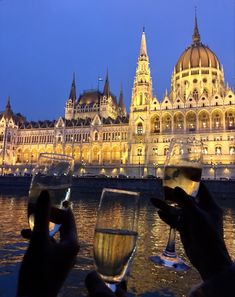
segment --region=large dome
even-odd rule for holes
[[[219,68],[221,71],[221,66],[219,61],[217,57],[213,51],[207,46],[206,46],[201,43],[200,36],[197,23],[197,18],[195,18],[195,23],[194,32],[192,38],[192,44],[183,52],[178,61],[175,67],[176,73],[189,69],[194,68],[202,67]]]
[[[103,95],[98,91],[94,90],[88,90],[90,91],[86,91],[81,95],[80,96],[78,102],[78,104],[82,105],[83,104],[95,104],[95,103],[99,104],[100,97]]]
[[[189,69],[189,68],[206,67],[218,68],[221,69],[220,63],[217,57],[210,48],[206,46],[201,43],[195,43],[197,44],[193,44],[184,51],[180,57],[176,65],[175,70],[176,68],[176,73],[182,71]]]

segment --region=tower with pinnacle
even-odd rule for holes
[[[149,62],[149,58],[147,52],[147,48],[145,30],[143,29],[141,40],[140,51],[138,59],[136,73],[133,87],[132,92],[132,96],[130,109],[129,130],[129,162],[136,164],[143,164],[146,160],[146,153],[148,149],[148,145],[149,121],[150,104],[152,100],[152,80],[150,72]]]
[[[65,118],[69,120],[73,119],[74,117],[75,110],[76,96],[76,87],[75,78],[75,74],[73,74],[73,78],[70,91],[69,97],[66,103],[65,112]]]

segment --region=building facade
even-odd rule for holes
[[[122,88],[118,99],[112,94],[107,73],[103,91],[97,90],[87,90],[77,98],[75,80],[74,76],[69,96],[65,108],[65,116],[53,121],[28,122],[22,115],[13,113],[8,99],[5,111],[0,114],[0,163],[2,172],[26,172],[32,170],[40,153],[45,152],[65,153],[73,156],[78,163],[82,164],[76,174],[99,173],[115,176],[119,173],[139,177],[150,174],[161,176],[170,141],[172,137],[188,136],[197,139],[201,139],[203,143],[204,165],[203,175],[207,178],[235,178],[235,93],[225,82],[223,69],[215,53],[207,46],[202,43],[198,28],[196,17],[191,45],[182,53],[173,70],[171,81],[171,88],[161,100],[153,96],[152,81],[145,32],[142,33],[140,51],[134,81],[129,115],[127,114],[123,99]]]

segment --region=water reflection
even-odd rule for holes
[[[168,232],[168,227],[160,221],[154,209],[147,199],[142,197],[141,202],[139,225],[139,236],[137,253],[132,265],[131,273],[128,277],[128,285],[131,296],[142,296],[146,297],[159,296],[185,296],[191,286],[200,280],[198,273],[193,268],[189,271],[180,273],[173,272],[154,265],[148,259],[150,255],[159,254],[164,248],[166,244]],[[14,297],[13,290],[16,284],[17,269],[27,246],[27,242],[20,237],[20,230],[27,225],[26,211],[27,203],[27,197],[0,197],[0,297]],[[99,199],[94,195],[86,195],[77,193],[73,193],[73,203],[81,249],[78,256],[76,265],[66,281],[60,296],[69,297],[86,296],[86,291],[84,288],[84,279],[87,272],[94,268],[93,261],[93,237]],[[228,201],[223,201],[223,206],[225,210],[224,221],[224,230],[226,243],[232,257],[235,258],[235,207]],[[185,258],[182,247],[178,237],[177,247],[179,255]],[[116,211],[114,219],[118,219]]]

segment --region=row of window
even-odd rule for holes
[[[217,141],[223,141],[223,136],[217,136],[212,140]],[[202,142],[209,141],[209,137],[207,136],[205,137],[200,137],[200,139]],[[162,141],[164,143],[169,143],[171,140],[171,138],[163,138]],[[232,135],[228,135],[227,138],[228,141],[233,141],[235,137]],[[157,139],[156,137],[153,142],[156,143],[160,142],[159,141],[158,137]],[[197,137],[193,137],[193,140],[196,140]],[[226,141],[225,138],[224,140]],[[211,139],[210,141],[212,141]]]
[[[184,121],[184,117],[182,115],[178,115],[178,116],[174,118],[174,123],[172,123],[172,117],[168,116],[163,118],[162,121],[162,126],[163,130],[168,131],[172,129],[173,125],[175,130],[183,130],[185,125]],[[210,127],[210,120],[208,115],[203,113],[200,117],[199,125],[198,129],[209,129]],[[231,113],[226,117],[225,122],[225,128],[229,130],[234,129],[235,129],[235,115]],[[215,129],[223,129],[223,121],[222,117],[218,114],[217,114],[213,117],[212,122],[212,128]],[[195,131],[197,126],[196,117],[196,116],[192,114],[191,116],[187,118],[187,121],[186,126],[189,131]],[[160,133],[160,129],[161,125],[159,117],[156,117],[152,124],[151,132],[154,133]],[[143,134],[143,125],[140,121],[137,125],[136,129],[136,133],[139,135]]]
[[[214,151],[215,155],[222,155],[222,147],[218,145],[219,146],[216,146]],[[230,146],[229,149],[229,154],[231,155],[235,155],[235,146]],[[157,156],[158,154],[158,149],[157,147],[153,147],[152,150],[152,154],[153,156]],[[138,149],[137,147],[137,156],[143,156],[143,150],[140,146]],[[205,145],[203,148],[203,154],[207,155],[208,153],[208,149]],[[164,149],[164,155],[166,155],[168,153],[169,149],[170,148],[166,147]]]
[[[77,113],[82,112],[80,113],[87,112],[98,112],[99,110],[99,108],[97,107],[92,107],[86,106],[82,108],[81,107],[77,108]]]
[[[17,143],[20,144],[41,143],[53,143],[54,139],[54,135],[41,135],[35,136],[37,135],[33,136],[18,136],[17,139]],[[126,141],[127,139],[127,132],[113,132],[111,133],[105,132],[102,137],[103,141]],[[65,142],[69,142],[73,143],[74,142],[89,142],[90,140],[90,133],[85,133],[81,134],[66,134],[65,137]],[[61,142],[63,141],[63,137],[64,136],[61,135],[57,136],[57,142]],[[99,140],[99,136],[97,132],[94,135],[94,141],[98,141]],[[2,133],[0,136],[0,141],[4,141],[4,137]],[[11,140],[10,134],[7,138],[7,142],[8,142],[12,141]]]
[[[53,143],[54,139],[54,135],[42,135],[38,136],[18,136],[17,141],[18,144],[41,143]],[[103,135],[102,140],[105,141],[127,141],[127,132],[115,132],[111,133],[106,131]],[[86,142],[90,141],[90,136],[89,132],[84,134],[69,134],[65,135],[65,142],[71,142],[69,143],[78,142]],[[221,135],[219,136],[215,136],[213,140],[216,141],[221,141],[225,140]],[[142,126],[138,125],[137,129],[137,134],[142,134]],[[209,137],[207,135],[206,137],[202,137],[200,138],[202,142],[209,141]],[[99,141],[99,136],[97,131],[94,135],[94,141]],[[171,140],[171,138],[163,138],[162,141],[164,143],[169,143]],[[227,138],[228,141],[233,141],[235,137],[232,135],[228,135]],[[8,143],[12,141],[11,135],[8,135],[6,140]],[[0,142],[4,142],[4,136],[2,133],[0,136]],[[62,137],[61,135],[57,137],[57,142],[62,142]],[[153,142],[158,144],[159,140],[160,139],[156,138]]]
[[[90,134],[88,131],[87,133],[77,134],[66,134],[65,137],[65,142],[72,142],[70,143],[77,142],[89,142],[90,140]],[[62,137],[61,135],[57,137],[57,141],[60,142],[62,142]]]
[[[115,132],[111,133],[108,132],[104,133],[103,134],[103,141],[126,141],[127,139],[127,132]]]
[[[54,135],[35,135],[31,136],[18,136],[17,139],[17,143],[19,144],[23,144],[23,143],[27,144],[32,143],[52,143],[54,139]]]
[[[202,74],[210,74],[210,71],[208,70],[191,70],[193,71],[189,72],[190,71],[182,73],[181,77],[185,77],[191,75],[189,74],[193,75],[197,75],[201,73]],[[217,76],[217,72],[215,71],[211,71],[212,75]],[[180,79],[180,75],[177,75],[176,78],[176,80]],[[212,83],[215,83],[216,82],[215,79],[212,79]],[[193,82],[196,83],[197,83],[197,81],[195,78]],[[203,78],[204,82],[206,82],[208,81],[205,81],[206,79],[207,78]],[[221,82],[223,82],[222,77],[219,78],[221,78]]]

